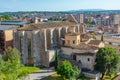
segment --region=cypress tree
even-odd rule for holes
[[[104,37],[102,33],[101,37],[101,41],[104,41]]]
[[[58,50],[56,48],[55,59],[55,66],[54,67],[56,71],[58,67]]]

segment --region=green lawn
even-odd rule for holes
[[[92,79],[82,76],[77,80],[90,80]]]
[[[22,77],[26,76],[30,73],[40,70],[40,68],[36,67],[28,66],[24,66],[22,67],[17,71],[19,72],[18,75],[19,78]]]
[[[47,77],[41,80],[64,80],[61,76],[57,74],[53,74],[53,75]]]
[[[34,72],[38,70],[39,70],[41,69],[37,67],[25,66],[23,67],[21,67],[20,70],[27,71],[29,73]]]
[[[18,70],[16,74],[17,78],[22,78],[26,76],[30,73],[33,72],[40,70],[40,68],[31,66],[23,66],[19,69]],[[11,76],[12,74],[13,73],[9,74],[5,74],[1,73],[0,76],[0,80],[3,80],[3,78],[6,80],[7,80],[7,76]]]
[[[47,77],[41,80],[66,80],[68,79],[63,79],[61,76],[57,74],[53,74],[53,75]],[[90,79],[83,76],[78,79],[79,80],[90,80]]]
[[[116,78],[117,74],[112,74],[111,77],[107,75],[104,76],[103,80],[112,80],[115,76]]]

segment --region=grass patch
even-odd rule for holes
[[[112,80],[115,76],[116,78],[117,74],[112,74],[111,76],[107,75],[104,76],[103,80]]]
[[[27,76],[28,74],[39,70],[41,69],[37,67],[27,66],[23,66],[19,69],[18,73],[19,71],[18,76],[19,78]]]
[[[60,75],[56,74],[54,74],[52,75],[44,78],[41,80],[66,80],[64,79],[63,79]]]
[[[58,74],[53,74],[53,75],[46,77],[41,80],[68,80],[68,79],[64,79],[59,75]],[[90,78],[86,78],[87,77],[81,76],[79,77],[79,79],[77,79],[77,80],[91,80]],[[76,80],[76,79],[75,80]]]
[[[19,69],[22,70],[29,72],[28,73],[34,72],[38,70],[40,70],[40,68],[36,67],[26,66],[24,66]]]
[[[41,69],[48,68],[48,67],[41,65],[40,66],[36,66]]]
[[[84,76],[82,76],[77,80],[91,80],[91,79]]]
[[[91,79],[84,76],[84,74],[80,74],[79,78],[77,79],[80,80],[91,80]]]

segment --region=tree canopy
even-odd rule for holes
[[[102,79],[104,76],[104,74],[109,74],[117,72],[119,66],[120,56],[114,48],[107,46],[103,48],[101,48],[99,49],[96,56],[96,62],[95,69],[101,72],[102,74]]]
[[[80,75],[80,70],[79,72],[78,67],[74,66],[74,68],[69,61],[63,61],[59,67],[57,71],[58,75],[59,74],[64,78],[69,79],[78,77],[79,73]]]
[[[19,70],[21,66],[20,59],[20,55],[19,51],[15,48],[12,48],[10,47],[6,49],[4,53],[3,58],[0,56],[0,65],[1,71],[0,69],[1,72],[0,79],[9,80],[16,80],[18,77],[18,70]]]
[[[6,61],[10,60],[11,61],[16,60],[20,60],[20,52],[15,48],[8,47],[5,51],[3,57],[4,60]]]
[[[1,17],[0,15],[0,20],[11,20],[13,18],[11,16],[7,15],[2,15]]]
[[[15,48],[8,47],[10,48],[6,49],[4,54],[3,57],[0,55],[0,80],[17,80],[23,77],[27,76],[27,74],[33,72],[37,70],[40,70],[36,67],[25,67],[22,63],[21,65],[20,59],[20,55],[19,51]],[[3,59],[4,57],[4,61]]]

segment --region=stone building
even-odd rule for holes
[[[2,25],[0,25],[0,51],[2,54],[4,50],[9,47],[13,47],[13,35],[14,29],[18,27],[18,26]]]
[[[85,34],[80,33],[76,32],[72,31],[74,32],[67,33],[65,36],[65,42],[64,46],[61,47],[62,52],[61,55],[63,58],[70,59],[71,61],[71,59],[76,61],[76,62],[80,63],[81,68],[90,69],[90,70],[94,70],[94,67],[96,54],[99,48],[104,47],[104,43],[99,40],[93,40],[92,37],[91,39],[89,35],[85,33]]]
[[[114,27],[113,32],[116,33],[120,33],[120,14],[116,14],[115,16],[114,14],[114,22],[113,29]]]
[[[120,33],[120,24],[115,24],[114,27],[114,33]]]
[[[84,14],[79,14],[79,23],[84,23]]]
[[[115,16],[114,14],[114,26],[116,24],[120,24],[120,14],[116,14]]]
[[[75,19],[73,15],[71,15],[68,17],[68,21],[58,22],[50,22],[42,23],[30,24],[20,28],[14,31],[14,42],[13,40],[14,45],[21,53],[21,62],[24,64],[31,64],[38,65],[51,66],[54,64],[55,52],[56,48],[60,49],[61,53],[61,55],[65,58],[69,59],[74,60],[79,63],[82,68],[85,68],[93,70],[94,69],[95,59],[96,53],[100,47],[104,47],[104,43],[98,40],[94,40],[86,33],[85,28],[85,24],[79,24],[77,20]]]
[[[14,47],[16,47],[21,53],[22,59],[21,59],[23,64],[29,64],[40,65],[49,66],[53,64],[53,60],[55,52],[54,50],[57,48],[59,48],[63,45],[65,41],[63,39],[65,36],[64,35],[69,32],[70,32],[71,29],[70,28],[71,26],[75,26],[74,30],[77,32],[80,32],[80,24],[75,23],[77,22],[71,21],[72,22],[68,21],[63,21],[65,22],[51,22],[35,24],[31,24],[24,27],[20,28],[15,31],[14,32]]]

